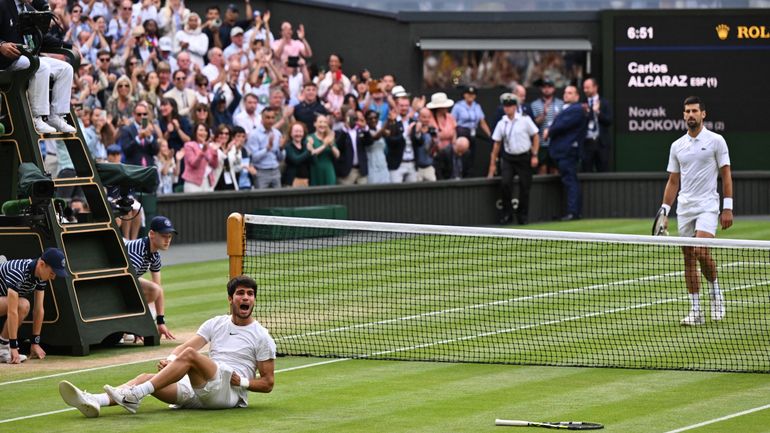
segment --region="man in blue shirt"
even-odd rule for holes
[[[6,261],[4,256],[0,256],[4,260],[0,265],[0,317],[6,316],[6,322],[0,333],[0,363],[17,364],[27,359],[26,355],[19,354],[18,330],[23,320],[29,312],[31,303],[28,298],[34,294],[34,303],[31,354],[41,359],[45,357],[45,352],[40,346],[40,337],[44,313],[44,292],[49,280],[54,280],[57,276],[64,277],[68,276],[65,257],[62,251],[57,248],[47,248],[39,258],[14,260]]]
[[[249,132],[248,139],[246,144],[251,154],[251,164],[257,169],[257,186],[259,189],[270,188],[281,188],[281,176],[279,168],[280,161],[284,159],[285,154],[281,142],[281,132],[272,126],[276,123],[277,116],[275,107],[267,107],[262,112],[262,123]]]

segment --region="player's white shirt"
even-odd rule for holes
[[[717,183],[720,168],[730,164],[729,154],[726,142],[721,135],[708,130],[704,127],[698,135],[693,138],[688,133],[671,144],[670,153],[667,171],[671,173],[680,173],[680,190],[678,195],[677,214],[682,215],[692,215],[707,212],[719,212],[719,195],[717,191]]]
[[[221,315],[208,320],[201,325],[197,333],[210,343],[209,356],[217,365],[226,365],[241,376],[250,379],[256,377],[256,362],[276,359],[276,344],[266,329],[256,321],[246,326],[238,326],[233,323],[230,315]]]

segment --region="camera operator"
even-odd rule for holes
[[[422,108],[419,112],[417,122],[410,124],[411,133],[415,151],[416,177],[418,182],[425,181],[437,181],[436,174],[433,164],[433,158],[438,150],[437,129],[431,125],[432,111],[426,108]]]
[[[39,133],[43,134],[60,132],[71,134],[77,130],[66,122],[63,115],[70,112],[70,102],[74,71],[69,63],[49,57],[41,57],[39,66],[35,74],[30,80],[28,90],[28,97],[33,118],[33,124]],[[33,11],[29,0],[25,0],[18,5],[14,2],[5,1],[0,9],[0,22],[4,24],[0,30],[0,69],[9,69],[13,71],[28,69],[30,65],[29,58],[22,55],[17,45],[25,44],[20,29],[19,13]],[[53,78],[52,100],[49,96],[49,81]],[[42,116],[48,116],[48,120],[44,121]]]
[[[207,7],[205,18],[205,22],[201,25],[202,31],[208,38],[208,48],[209,50],[216,47],[221,49],[223,47],[219,32],[219,28],[222,24],[222,21],[220,17],[220,7],[215,5]]]

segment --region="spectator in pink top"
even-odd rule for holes
[[[275,57],[279,59],[281,64],[286,63],[289,57],[294,57],[301,56],[305,58],[312,57],[312,50],[308,42],[305,38],[305,31],[304,26],[300,23],[297,33],[298,39],[292,39],[293,31],[291,23],[286,21],[281,24],[281,38],[272,42],[271,47],[275,53]]]

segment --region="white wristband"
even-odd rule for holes
[[[733,198],[729,197],[725,197],[723,200],[723,210],[732,210],[733,208]]]
[[[167,356],[166,360],[170,362],[173,362],[176,358],[177,360],[177,356],[173,354],[171,354]]]
[[[248,389],[250,380],[244,377],[241,377],[240,380],[240,387],[246,389]]]
[[[665,213],[666,217],[667,216],[670,214],[671,206],[664,203],[664,204],[661,205],[661,208],[664,209]]]

